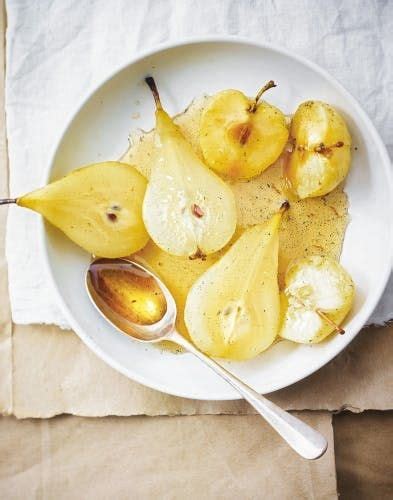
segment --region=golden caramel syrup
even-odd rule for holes
[[[348,218],[348,201],[341,185],[324,197],[306,199],[298,201],[290,199],[290,209],[283,217],[280,232],[279,269],[279,283],[282,288],[286,269],[290,261],[310,255],[322,255],[339,259]],[[267,221],[279,208],[288,195],[283,176],[285,153],[278,161],[256,178],[229,183],[235,194],[238,212],[238,228],[232,242],[237,239],[245,227]],[[150,240],[146,247],[137,254],[143,260],[159,275],[173,295],[178,308],[177,327],[182,334],[188,337],[183,317],[186,298],[189,290],[195,280],[223,255],[230,245],[213,255],[208,255],[205,261],[170,255],[159,248]],[[140,173],[148,179],[155,160],[153,131],[134,134],[130,137],[130,147],[120,160],[135,166]],[[175,121],[200,158],[204,159],[199,143],[201,113],[210,100],[208,96],[193,101],[187,110],[176,117]]]
[[[121,318],[128,322],[140,325],[151,325],[156,323],[165,315],[167,305],[165,297],[154,278],[136,267],[132,267],[120,259],[100,259],[91,265],[89,271],[90,282],[89,287],[95,298],[99,300],[100,308],[110,313],[110,318],[115,318],[113,322],[119,326],[123,326],[117,321]]]

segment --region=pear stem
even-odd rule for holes
[[[159,94],[154,78],[151,76],[147,76],[145,79],[146,84],[148,85],[153,95],[157,109],[162,109],[162,107]]]
[[[284,213],[290,208],[290,204],[288,200],[285,200],[281,205],[279,211],[279,213],[283,214]]]
[[[345,333],[345,330],[341,327],[338,325],[332,320],[324,313],[319,309],[315,309],[315,312],[323,319],[334,328],[337,333],[341,334],[341,335]]]
[[[340,335],[345,334],[345,330],[328,317],[327,315],[318,308],[309,308],[299,297],[294,295],[294,296],[303,307],[314,310],[319,316],[334,328],[337,333],[342,334]]]
[[[258,102],[264,93],[268,90],[277,86],[273,80],[271,80],[265,84],[259,91],[256,96],[254,102],[251,106],[249,110],[249,111],[253,113],[255,112],[257,108]]]
[[[14,199],[10,198],[6,198],[4,199],[0,199],[0,205],[15,204],[17,203],[17,199],[15,197]]]

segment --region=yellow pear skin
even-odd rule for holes
[[[113,258],[126,256],[139,250],[145,246],[149,238],[142,219],[142,204],[146,186],[146,180],[132,166],[116,162],[105,162],[88,166],[75,170],[66,176],[16,200],[18,205],[36,211],[52,224],[62,231],[75,243],[90,253],[102,257]]]
[[[276,214],[267,222],[247,229],[220,260],[206,271],[193,285],[187,297],[185,309],[185,322],[192,340],[201,350],[211,356],[240,360],[252,358],[268,348],[274,341],[278,332],[280,313],[280,305],[278,281],[278,261],[279,229],[282,212]]]

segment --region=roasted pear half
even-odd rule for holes
[[[308,101],[303,103],[297,108],[292,121],[290,134],[293,142],[293,151],[290,156],[285,171],[286,178],[289,189],[300,199],[311,197],[322,196],[330,192],[345,179],[349,171],[351,158],[351,137],[344,119],[332,106],[320,101]]]
[[[126,256],[139,250],[145,246],[149,238],[142,219],[142,205],[146,187],[146,180],[132,166],[116,162],[105,162],[84,167],[73,171],[66,176],[42,188],[15,199],[3,200],[3,203],[15,203],[39,213],[52,224],[61,230],[75,243],[90,253],[98,256],[112,258]]]
[[[179,129],[162,107],[156,85],[152,77],[147,77],[145,80],[152,92],[156,103],[156,121],[155,138],[156,142],[155,163],[152,169],[143,205],[143,218],[148,232],[155,243],[163,250],[174,255],[201,258],[222,248],[230,239],[235,231],[237,216],[235,198],[229,186],[203,163],[186,140]]]
[[[269,347],[275,339],[278,332],[280,313],[278,278],[278,261],[279,229],[282,213],[288,206],[286,202],[280,211],[274,215],[266,223],[253,226],[247,229],[217,263],[212,266],[195,282],[188,294],[185,307],[185,322],[189,333],[194,343],[203,351],[211,356],[240,360],[254,357]]]
[[[287,142],[289,133],[285,115],[279,109],[265,101],[260,100],[265,91],[275,86],[274,82],[270,80],[260,91],[255,99],[251,99],[238,90],[225,90],[216,94],[212,99],[202,115],[200,129],[200,142],[204,157],[208,165],[219,174],[232,179],[247,179],[258,175],[275,162],[282,152]]]
[[[280,337],[300,343],[318,343],[333,332],[344,333],[343,329],[340,325],[351,309],[354,297],[354,285],[350,276],[340,264],[333,259],[320,256],[311,256],[294,262],[287,269],[285,281],[285,290],[281,293],[282,315],[282,324],[280,332]]]

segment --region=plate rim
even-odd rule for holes
[[[125,63],[120,65],[82,97],[77,105],[71,113],[54,145],[45,169],[43,169],[43,184],[48,183],[53,168],[55,157],[64,138],[76,117],[85,105],[99,89],[120,73],[129,67],[148,57],[164,51],[184,46],[191,45],[214,43],[235,43],[273,51],[299,62],[317,73],[327,80],[349,101],[363,121],[377,149],[383,160],[379,168],[383,169],[388,185],[388,190],[393,194],[393,173],[391,167],[391,162],[386,148],[372,121],[359,103],[341,83],[327,71],[314,62],[279,45],[257,40],[253,38],[233,35],[212,35],[208,36],[186,37],[173,41],[157,44],[144,51],[139,51]],[[241,395],[223,396],[219,394],[195,395],[171,389],[164,384],[151,382],[142,375],[124,367],[112,357],[107,354],[83,328],[79,326],[78,321],[67,307],[55,279],[49,256],[44,220],[39,220],[39,244],[41,248],[45,270],[52,286],[59,306],[72,329],[85,344],[101,359],[107,364],[130,379],[145,386],[164,393],[184,398],[211,401],[217,400],[226,401],[241,399]],[[374,298],[355,324],[352,335],[345,338],[344,343],[332,352],[328,352],[315,364],[293,377],[290,383],[276,383],[269,392],[263,394],[269,394],[292,385],[310,376],[331,361],[347,347],[363,328],[379,301],[385,289],[392,270],[393,260],[393,230],[390,230],[389,241],[389,250],[383,270],[380,277],[378,286],[374,293]],[[393,196],[389,199],[391,211],[393,212]]]

